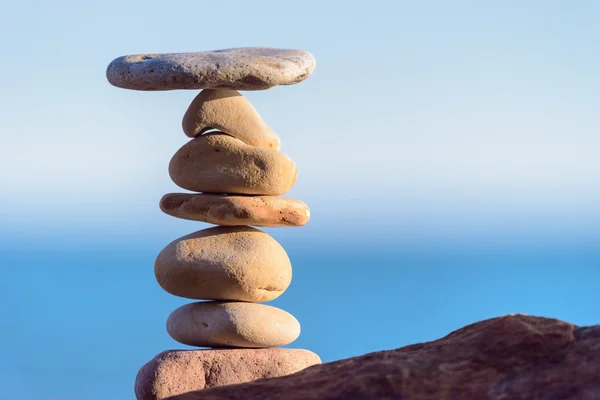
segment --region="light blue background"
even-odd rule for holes
[[[298,163],[299,180],[287,196],[304,200],[311,206],[312,218],[306,227],[267,230],[286,248],[295,268],[290,289],[272,304],[290,311],[301,321],[303,332],[293,346],[311,349],[328,361],[438,338],[480,319],[518,312],[559,318],[582,325],[599,323],[597,285],[600,279],[600,134],[600,51],[598,46],[600,5],[593,1],[444,1],[296,2],[266,1],[82,2],[0,2],[0,267],[1,337],[0,383],[3,399],[103,400],[133,398],[133,381],[140,366],[162,350],[182,347],[167,336],[164,325],[170,311],[188,301],[165,294],[153,279],[153,260],[167,242],[208,225],[174,219],[159,212],[158,201],[164,193],[178,190],[167,175],[168,160],[187,139],[181,130],[181,119],[196,91],[143,93],[118,89],[107,83],[104,69],[113,58],[130,53],[193,51],[245,46],[297,48],[311,51],[318,61],[314,75],[302,84],[246,94],[270,126],[282,137],[282,149]]]

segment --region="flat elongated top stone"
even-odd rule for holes
[[[113,85],[121,88],[146,91],[188,89],[213,89],[222,88],[238,90],[262,90],[279,85],[290,85],[298,83],[310,76],[316,65],[314,57],[306,51],[268,48],[234,48],[230,49],[202,52],[128,55],[117,58],[110,63],[106,73],[108,81]]]

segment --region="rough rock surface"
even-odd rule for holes
[[[178,218],[200,221],[225,226],[242,226],[246,225],[272,227],[295,226],[301,226],[307,223],[310,217],[310,212],[308,207],[304,202],[288,198],[269,196],[247,196],[175,193],[171,193],[163,196],[160,202],[160,208],[165,213]]]
[[[237,139],[223,133],[208,133],[192,139],[178,150],[171,160],[169,166],[169,174],[174,183],[187,190],[198,192],[278,196],[283,194],[292,188],[296,181],[297,175],[297,169],[294,162],[286,155],[278,151],[250,146]]]
[[[289,376],[236,385],[208,389],[172,397],[171,400],[248,400],[279,399],[294,400],[317,399],[348,399],[457,400],[600,400],[600,326],[580,328],[558,320],[521,315],[511,315],[483,321],[464,327],[439,340],[376,353],[311,367]]]
[[[162,352],[142,367],[137,375],[135,383],[135,393],[138,400],[160,400],[176,395],[206,388],[249,382],[259,379],[284,376],[297,372],[310,366],[321,363],[320,357],[311,351],[300,349],[268,348],[270,349],[230,349],[208,350],[174,350]]]
[[[194,137],[207,131],[213,129],[223,132],[240,140],[249,145],[276,150],[280,150],[280,139],[266,124],[252,104],[237,91],[224,89],[208,89],[200,92],[191,103],[183,118],[182,125],[185,134],[190,137]]]
[[[223,227],[219,226],[198,231],[175,240],[166,246],[157,257],[154,268],[155,276],[160,286],[167,292],[177,296],[194,299],[213,300],[236,300],[254,302],[261,302],[273,300],[283,293],[290,284],[292,277],[292,267],[286,252],[276,240],[261,230],[246,226],[232,227]]]
[[[300,324],[292,315],[278,308],[262,304],[239,302],[196,302],[181,306],[172,312],[167,321],[167,331],[172,338],[183,344],[200,347],[227,347],[258,348],[284,346],[296,340],[300,333]]]
[[[225,88],[237,90],[263,90],[278,85],[290,85],[298,83],[310,76],[316,65],[314,57],[306,51],[269,48],[235,48],[230,49],[202,52],[128,55],[117,58],[110,63],[106,72],[107,79],[112,85],[126,89],[152,91],[161,90]]]

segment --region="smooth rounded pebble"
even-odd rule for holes
[[[246,196],[178,193],[171,193],[163,196],[160,202],[160,209],[167,214],[179,218],[205,222],[225,226],[242,226],[246,225],[272,227],[301,226],[307,223],[310,217],[310,210],[304,202],[294,199],[270,196]]]
[[[281,195],[290,190],[295,183],[297,176],[297,169],[294,162],[286,155],[278,151],[250,146],[237,139],[223,133],[208,133],[192,139],[178,150],[171,160],[169,166],[169,174],[174,183],[185,189],[196,192],[231,194],[265,195],[276,196]]]
[[[316,65],[315,58],[306,51],[269,48],[234,48],[222,50],[198,52],[155,54],[141,54],[122,56],[112,61],[107,68],[106,75],[109,82],[115,86],[127,89],[151,91],[185,89],[208,89],[225,88],[237,90],[262,90],[279,85],[290,85],[298,83],[310,76]]]
[[[263,302],[275,299],[285,291],[291,282],[292,276],[292,269],[290,261],[283,247],[273,238],[260,230],[248,226],[230,227],[221,226],[198,231],[173,241],[160,252],[155,262],[155,276],[160,286],[170,294],[191,299],[216,300],[235,300],[253,302]]]
[[[239,302],[197,302],[184,305],[173,311],[167,319],[167,331],[171,337],[182,344],[201,347],[227,347],[258,348],[284,346],[296,340],[300,333],[300,324],[292,315],[283,310],[262,304]]]
[[[260,379],[280,377],[295,373],[313,365],[322,364],[319,356],[311,351],[302,349],[274,348],[265,349],[230,349],[208,350],[171,350],[160,353],[140,369],[135,380],[135,395],[138,400],[161,400],[184,393],[207,388],[250,382]]]
[[[267,125],[250,102],[237,91],[224,89],[208,89],[200,92],[192,102],[184,116],[182,124],[185,134],[190,137],[194,137],[211,129],[216,129],[236,138],[248,145],[276,150],[280,149],[280,139]]]

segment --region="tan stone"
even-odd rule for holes
[[[288,156],[278,151],[250,146],[237,139],[223,133],[210,133],[196,137],[179,149],[173,157],[169,165],[169,173],[173,181],[179,186],[185,189],[198,192],[278,196],[290,190],[296,181],[297,171],[295,164]]]
[[[295,373],[313,365],[322,363],[319,356],[311,351],[300,349],[274,348],[266,349],[230,349],[208,350],[174,350],[162,352],[142,367],[137,375],[135,383],[135,394],[138,400],[162,400],[177,395],[207,388],[250,382],[260,379],[285,376]]]
[[[302,201],[287,198],[268,196],[246,196],[199,194],[171,193],[163,196],[160,202],[160,208],[164,212],[175,217],[226,226],[239,226],[243,225],[272,227],[289,226],[301,226],[307,223],[310,217],[309,207]]]
[[[173,241],[160,252],[155,262],[155,276],[161,287],[168,292],[177,296],[194,299],[217,300],[236,300],[254,302],[262,302],[275,299],[289,286],[292,276],[292,268],[286,252],[278,242],[267,234],[257,229],[246,226],[232,227],[221,226],[198,231]]]
[[[216,129],[236,138],[249,145],[276,150],[280,149],[280,139],[267,125],[262,119],[257,111],[250,102],[237,91],[225,89],[208,89],[200,92],[192,102],[184,116],[182,124],[185,134],[190,137],[194,137],[211,129]]]
[[[167,331],[172,338],[183,344],[201,347],[236,347],[255,348],[284,346],[296,340],[300,333],[300,324],[292,315],[283,310],[262,304],[239,302],[195,302],[180,307],[172,312],[167,321]]]

